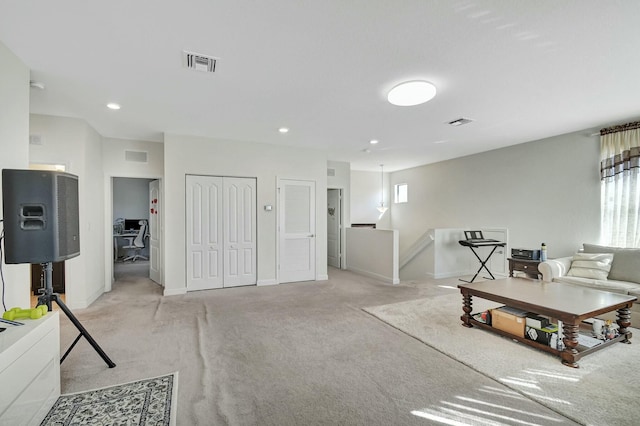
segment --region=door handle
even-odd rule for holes
[[[314,234],[310,234],[309,236],[308,234],[308,237],[313,238],[314,236]]]

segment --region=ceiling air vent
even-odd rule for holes
[[[191,52],[183,51],[183,66],[189,69],[194,69],[192,70],[214,73],[216,68],[217,58],[196,53]]]
[[[147,163],[148,161],[148,153],[145,151],[137,151],[125,150],[125,161],[134,162]]]

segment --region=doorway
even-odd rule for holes
[[[150,277],[150,259],[153,259],[150,247],[150,239],[151,231],[150,226],[151,218],[150,207],[151,203],[150,186],[152,182],[158,182],[157,180],[146,178],[113,177],[112,182],[112,207],[113,229],[113,241],[112,254],[114,276],[115,280],[133,276],[146,278]]]
[[[342,245],[342,241],[341,237],[342,233],[342,189],[328,189],[327,196],[327,203],[328,207],[327,212],[327,257],[328,265],[340,269],[342,266],[342,254],[341,249]]]
[[[278,282],[283,283],[316,280],[316,208],[315,181],[309,181],[282,179],[278,181],[279,201],[279,218],[278,222],[279,236],[279,248],[278,257],[279,263]]]

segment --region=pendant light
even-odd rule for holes
[[[384,190],[384,179],[383,168],[383,164],[380,165],[381,171],[381,185],[380,204],[377,208],[377,209],[382,215],[386,212],[388,208],[384,206],[384,196],[383,198]]]

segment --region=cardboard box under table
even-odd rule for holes
[[[523,338],[525,337],[525,318],[529,312],[506,306],[501,307],[491,310],[491,325],[495,328]]]

